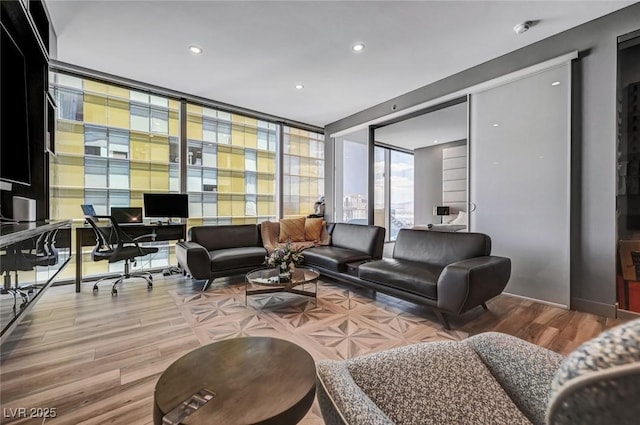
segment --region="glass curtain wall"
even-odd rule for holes
[[[80,204],[93,204],[98,214],[109,214],[111,207],[142,207],[144,192],[180,193],[185,186],[189,197],[189,226],[205,224],[252,224],[277,218],[277,175],[279,140],[283,141],[283,196],[285,216],[305,216],[313,211],[314,202],[324,193],[324,135],[192,103],[187,103],[186,123],[187,130],[186,157],[181,159],[181,104],[179,100],[150,94],[117,85],[74,76],[61,72],[52,72],[50,76],[51,88],[57,101],[56,134],[56,155],[50,156],[50,218],[55,219],[74,219],[76,226],[81,225],[83,216]],[[93,262],[90,258],[91,247],[86,247],[83,275],[94,275],[122,270],[122,263]],[[158,242],[161,251],[140,267],[162,267],[175,263],[172,244]],[[186,164],[186,181],[181,182],[181,160]],[[65,277],[72,278],[75,266],[65,268]]]
[[[276,143],[278,128],[276,124],[193,104],[187,104],[187,191],[189,195],[189,226],[208,224],[253,224],[276,218]]]
[[[414,224],[414,159],[413,154],[399,151],[376,145],[374,152],[375,159],[374,192],[374,224],[386,228],[386,239],[394,242],[400,229],[405,228],[412,228]]]
[[[306,216],[314,212],[314,204],[324,193],[324,134],[285,126],[283,126],[283,185],[282,189],[283,205],[283,217],[291,217]]]
[[[50,218],[55,219],[77,219],[76,225],[82,223],[81,204],[93,204],[98,214],[109,214],[111,207],[143,207],[142,194],[146,192],[179,192],[179,101],[136,91],[118,86],[58,73],[53,73],[50,79],[57,103],[56,142],[56,155],[50,158]],[[124,266],[120,263],[92,262],[87,251],[83,264],[85,275],[118,271]],[[168,265],[172,254],[168,244],[159,243],[160,252],[151,258],[144,267]],[[75,269],[72,265],[64,271],[69,275]]]

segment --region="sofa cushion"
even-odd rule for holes
[[[338,272],[346,272],[346,264],[348,263],[362,261],[370,259],[371,257],[365,253],[348,249],[332,246],[319,246],[303,250],[304,263],[308,265],[314,265]]]
[[[369,398],[396,424],[414,425],[443,424],[526,424],[530,423],[498,383],[472,348],[463,342],[432,342],[402,347],[348,360],[347,367],[354,381]],[[322,371],[320,364],[317,372]]]
[[[321,237],[322,228],[324,224],[324,220],[321,218],[306,218],[305,223],[305,241],[319,241]]]
[[[264,263],[267,252],[265,248],[261,247],[243,247],[239,248],[232,248],[210,251],[209,254],[211,261],[211,270],[214,271],[225,270],[255,266],[259,266]]]
[[[545,424],[545,414],[550,394],[551,382],[560,365],[563,360],[563,356],[552,351],[510,335],[493,332],[486,332],[467,338],[464,342],[470,345],[483,361],[491,373],[518,407],[533,423],[541,425]]]
[[[490,255],[491,249],[491,240],[487,235],[478,233],[456,232],[437,232],[403,229],[398,233],[392,258],[427,263],[444,267],[454,262],[471,258]]]
[[[384,242],[384,228],[376,226],[362,225],[343,223],[335,223],[331,235],[332,246],[368,253],[369,257],[381,258]]]
[[[263,247],[258,227],[254,224],[248,224],[246,225],[228,225],[206,226],[199,226],[191,227],[188,231],[188,240],[197,243],[202,246],[208,251],[213,251],[228,248],[253,247]]]
[[[299,217],[301,218],[283,219],[280,220],[280,225],[279,242],[283,243],[288,241],[295,242],[305,241],[305,217]]]
[[[437,286],[438,278],[444,267],[410,261],[384,258],[384,259],[370,262],[360,265],[358,272],[361,279],[400,289],[433,299],[437,299]]]

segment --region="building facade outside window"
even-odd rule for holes
[[[283,186],[282,190],[283,204],[283,217],[289,217],[306,216],[314,212],[314,204],[324,193],[324,134],[285,126],[283,126]]]
[[[189,219],[186,226],[209,224],[253,224],[277,219],[276,178],[279,140],[284,139],[284,192],[285,215],[306,215],[313,212],[313,204],[324,192],[324,135],[193,103],[186,103],[186,117],[180,117],[181,101],[91,79],[54,72],[50,74],[51,89],[57,102],[56,133],[56,155],[50,156],[50,219],[74,219],[75,227],[83,224],[82,204],[92,204],[99,215],[110,214],[111,207],[143,207],[143,192],[180,193],[184,186],[189,197]],[[147,260],[139,261],[138,267],[162,267],[176,263],[172,244],[158,241],[160,252]],[[83,262],[83,276],[120,271],[122,263],[93,262],[90,257],[91,247],[86,247]],[[181,158],[181,119],[186,120],[186,156]],[[65,268],[65,277],[73,277],[74,266]],[[185,180],[181,182],[181,164],[183,160],[186,170]]]
[[[187,107],[187,191],[189,195],[190,216],[189,225],[216,224],[254,224],[276,218],[276,149],[278,128],[277,124],[189,103]]]

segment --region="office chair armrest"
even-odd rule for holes
[[[155,241],[157,236],[157,234],[153,233],[149,233],[151,234],[147,234],[136,237],[131,240],[134,242],[134,243],[139,241],[142,239],[148,238],[152,241]]]

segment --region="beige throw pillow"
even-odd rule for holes
[[[322,228],[324,222],[322,218],[306,218],[305,223],[305,241],[319,241],[321,236]]]
[[[305,216],[300,218],[288,219],[281,219],[280,223],[279,242],[286,242],[289,240],[292,242],[298,242],[305,241]]]

